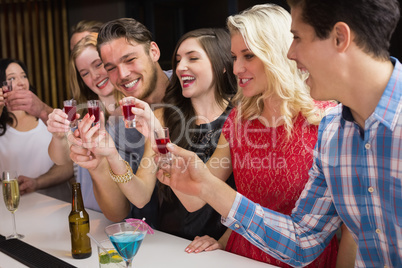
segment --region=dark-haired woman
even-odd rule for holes
[[[230,53],[230,36],[224,29],[199,29],[187,33],[179,40],[173,55],[172,65],[173,74],[162,104],[162,108],[155,111],[157,126],[169,127],[171,141],[196,152],[204,161],[208,160],[216,148],[223,124],[231,109],[230,100],[236,90],[236,81],[233,71],[232,59]],[[171,189],[157,184],[155,166],[153,162],[152,137],[149,133],[155,127],[147,128],[143,127],[139,129],[145,136],[149,137],[145,145],[144,154],[139,168],[136,175],[124,177],[124,182],[117,182],[121,191],[107,192],[114,195],[124,194],[131,203],[140,208],[147,204],[156,185],[158,189],[160,203],[158,229],[188,239],[192,239],[196,236],[210,235],[218,240],[227,229],[220,223],[220,216],[208,205],[204,206],[197,211],[190,213],[185,209]],[[105,146],[105,143],[92,150],[94,158],[102,159],[106,158],[110,166],[112,177],[122,173],[122,169],[128,172],[124,162],[119,159],[117,151],[112,148]],[[154,116],[148,104],[136,99],[136,106],[133,110],[137,117],[137,125],[150,127],[149,123],[154,120]],[[106,139],[110,145],[110,138],[105,132]],[[109,206],[109,209],[117,210],[121,208]],[[128,211],[122,211],[120,215],[127,215]],[[88,119],[84,119],[88,124],[93,122]]]
[[[71,164],[59,166],[55,165],[51,160],[48,154],[48,146],[52,137],[51,133],[47,131],[46,126],[43,122],[34,116],[22,110],[12,111],[7,110],[7,97],[11,94],[20,90],[29,90],[34,91],[28,80],[27,68],[22,62],[10,59],[2,59],[0,62],[0,81],[12,81],[13,92],[3,93],[3,89],[0,90],[0,172],[8,170],[16,171],[19,176],[20,192],[23,194],[39,190],[39,192],[64,200],[70,200],[71,194],[67,180],[73,177],[73,168]]]

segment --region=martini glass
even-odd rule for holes
[[[129,268],[131,267],[133,258],[137,253],[141,245],[141,244],[147,233],[147,228],[143,228],[145,223],[139,222],[138,224],[134,224],[127,222],[121,222],[110,225],[105,228],[105,231],[116,250],[126,263],[126,267]]]

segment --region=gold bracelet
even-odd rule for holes
[[[109,173],[111,177],[113,180],[114,181],[118,183],[125,183],[131,180],[134,175],[132,169],[127,161],[123,160],[125,163],[127,168],[127,172],[126,173],[121,175],[116,175],[112,170],[110,166],[109,169]]]

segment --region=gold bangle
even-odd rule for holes
[[[109,173],[113,181],[114,181],[118,183],[125,183],[131,180],[133,176],[134,176],[133,171],[128,162],[123,160],[125,163],[127,168],[127,172],[126,173],[121,175],[117,175],[113,172],[111,168],[109,166]]]

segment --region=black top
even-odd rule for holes
[[[161,206],[159,212],[159,230],[191,240],[196,236],[208,235],[218,240],[226,230],[225,226],[221,224],[221,216],[208,204],[197,211],[191,213],[187,211],[175,195],[171,194],[169,199],[162,199]],[[194,152],[205,162],[211,157],[217,145],[221,132],[222,127],[227,117],[230,112],[231,108],[228,108],[218,119],[210,123],[199,125],[190,135],[192,143],[189,149]],[[235,190],[235,186],[233,174],[231,174],[227,182]]]

